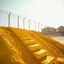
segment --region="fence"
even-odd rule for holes
[[[20,15],[18,15],[14,13],[7,11],[6,11],[2,9],[0,9],[0,26],[9,26],[19,28],[27,29],[28,30],[32,30],[39,31],[40,32],[42,28],[42,24],[32,20],[25,17],[23,17]]]

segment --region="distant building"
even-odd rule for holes
[[[46,27],[42,29],[42,33],[43,33],[47,35],[53,35],[57,34],[57,30],[55,28],[51,27]]]
[[[59,34],[60,33],[62,35],[64,35],[64,26],[61,26],[57,28]]]

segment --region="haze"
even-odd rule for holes
[[[23,16],[27,16],[26,17],[41,23],[44,25],[49,26],[56,27],[56,28],[61,25],[64,25],[64,0],[0,0],[0,8],[10,11],[15,13],[20,14]]]

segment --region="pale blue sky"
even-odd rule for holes
[[[31,3],[35,0],[0,0],[0,8],[13,12],[18,13],[24,13],[23,10],[24,12],[26,8],[31,4],[33,4]]]
[[[25,17],[30,18],[42,23],[44,25],[55,27],[57,27],[61,25],[64,25],[64,0],[0,0],[0,8],[10,11],[16,13],[21,14],[23,16],[27,16]]]

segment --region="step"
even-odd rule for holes
[[[16,33],[24,33],[26,31],[24,29],[14,28],[10,27],[6,27],[8,28],[12,31]]]
[[[41,64],[53,64],[54,60],[54,57],[48,56],[47,57],[45,60],[42,60]]]
[[[21,37],[23,36],[18,37],[24,40],[25,39],[31,39],[30,36],[25,36]]]
[[[19,37],[27,37],[28,35],[24,33],[17,33],[13,32]]]
[[[33,39],[26,37],[27,38],[18,37],[23,41],[27,40],[31,40]]]
[[[10,30],[18,36],[28,36],[28,33],[27,35],[26,30],[16,28],[8,27]]]
[[[63,64],[64,64],[64,58],[58,57],[57,60],[59,62]]]
[[[47,50],[41,49],[33,53],[34,55],[38,60],[47,55]]]
[[[25,40],[22,42],[26,45],[36,44],[35,43],[35,41],[33,40]]]
[[[29,45],[28,47],[31,51],[35,51],[39,49],[41,49],[41,45],[39,44],[31,44],[33,45]]]

